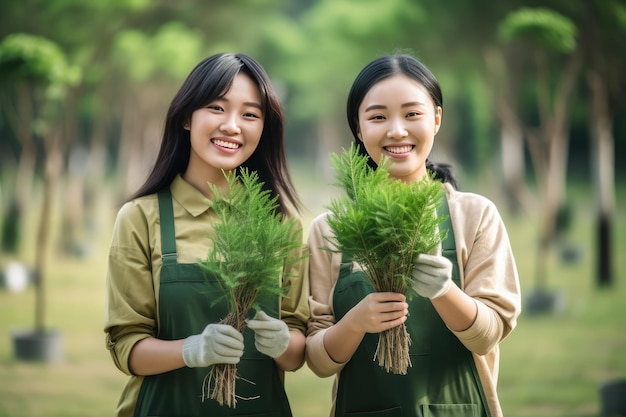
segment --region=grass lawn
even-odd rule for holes
[[[576,207],[573,228],[567,236],[568,242],[580,251],[581,257],[576,263],[562,263],[556,251],[550,255],[549,288],[562,295],[564,303],[560,314],[522,315],[517,328],[501,345],[499,392],[506,417],[600,416],[599,387],[603,382],[626,377],[626,245],[626,213],[618,211],[614,232],[615,252],[614,264],[615,282],[612,288],[598,289],[595,284],[595,263],[593,219],[594,202],[585,189],[571,195]],[[115,368],[104,346],[103,321],[105,264],[108,240],[115,209],[102,203],[96,216],[98,223],[89,255],[82,259],[62,257],[55,250],[50,251],[46,319],[47,327],[60,330],[63,336],[64,358],[60,363],[50,364],[25,363],[14,360],[11,331],[32,328],[34,320],[34,294],[32,288],[16,293],[0,289],[0,417],[70,417],[111,416],[126,378]],[[295,417],[324,417],[329,407],[332,379],[319,379],[305,368],[287,376],[287,386]],[[528,217],[512,218],[503,212],[517,260],[524,294],[529,294],[533,288],[534,243],[536,239],[535,221]],[[319,214],[328,198],[329,187],[324,184],[310,187],[302,196],[310,211],[305,218]],[[620,186],[617,207],[626,203],[625,186]],[[33,247],[34,233],[28,232],[23,247]],[[10,258],[0,254],[0,267],[5,267]],[[20,259],[32,264],[32,253],[25,253]],[[297,177],[297,184],[306,181]],[[55,235],[62,233],[57,226]]]

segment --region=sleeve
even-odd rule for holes
[[[460,251],[457,255],[462,266],[463,276],[463,290],[474,299],[477,305],[477,316],[471,327],[463,331],[453,332],[470,351],[483,355],[491,351],[515,328],[521,309],[521,301],[519,279],[516,265],[506,228],[494,204],[490,201],[483,198],[474,198],[463,208],[466,218],[456,223],[464,229],[455,227],[455,238],[458,234],[457,230],[464,230],[460,233],[461,243],[457,238],[457,247]]]
[[[309,318],[309,306],[308,301],[309,291],[308,268],[308,252],[305,245],[301,245],[301,247],[293,251],[292,258],[295,262],[291,263],[283,272],[283,287],[288,289],[287,296],[281,300],[281,318],[288,326],[291,331],[299,331],[304,335],[306,332],[306,324]],[[297,222],[298,230],[296,231],[299,241],[302,241],[303,235],[301,222]]]
[[[125,204],[120,210],[115,222],[108,260],[108,268],[106,282],[106,292],[104,330],[106,334],[106,345],[117,367],[128,376],[132,374],[128,363],[131,350],[138,341],[156,335],[156,322],[157,310],[149,245],[148,221],[138,206],[131,202]]]
[[[328,241],[324,238],[331,233],[326,222],[326,215],[322,215],[313,220],[308,240],[308,245],[310,253],[309,270],[310,295],[309,300],[311,316],[308,322],[305,355],[308,366],[317,376],[326,377],[336,374],[344,367],[345,363],[336,363],[328,354],[324,345],[324,334],[327,329],[336,323],[332,306],[332,295],[339,271],[339,262],[332,262],[338,255],[324,248],[328,246]]]

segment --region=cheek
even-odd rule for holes
[[[251,133],[252,138],[251,140],[257,143],[259,142],[263,133],[263,125],[262,123],[260,127],[256,127]]]

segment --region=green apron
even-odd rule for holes
[[[254,332],[248,328],[244,332],[245,345],[244,354],[237,366],[236,393],[238,397],[235,409],[220,405],[214,400],[202,399],[203,382],[211,368],[182,368],[161,374],[145,377],[139,393],[134,416],[183,416],[187,417],[206,416],[292,417],[291,411],[278,369],[273,359],[257,351],[254,345]],[[163,263],[160,281],[159,310],[160,322],[157,338],[165,340],[175,340],[201,333],[207,324],[218,322],[229,313],[225,300],[212,305],[213,301],[224,295],[217,277],[210,276],[196,264],[178,264],[171,193],[167,190],[159,194]],[[263,310],[273,317],[278,317],[278,299],[259,301]]]
[[[386,372],[374,358],[379,335],[367,333],[355,353],[340,373],[337,393],[335,417],[349,416],[354,417],[487,417],[491,415],[472,355],[446,326],[428,299],[415,294],[409,302],[409,318],[405,323],[412,342],[410,346],[410,358],[412,365],[405,376]],[[336,320],[340,319],[354,306],[373,290],[363,272],[351,270],[352,262],[344,256],[333,296],[333,304]],[[450,220],[447,200],[445,198],[439,213],[448,217],[441,227],[448,230],[448,236],[442,244],[443,253],[453,264],[453,281],[460,286],[460,278],[454,236]]]

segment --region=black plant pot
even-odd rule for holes
[[[62,340],[61,333],[55,330],[21,330],[13,332],[12,336],[13,338],[14,351],[16,359],[23,361],[42,362],[58,362],[62,360],[63,356]]]
[[[626,416],[626,379],[622,379],[605,383],[600,387],[601,407],[601,416]]]
[[[524,310],[525,313],[532,314],[553,313],[551,314],[561,313],[564,308],[564,297],[561,292],[544,290],[543,288],[539,290],[535,290],[526,296]]]

